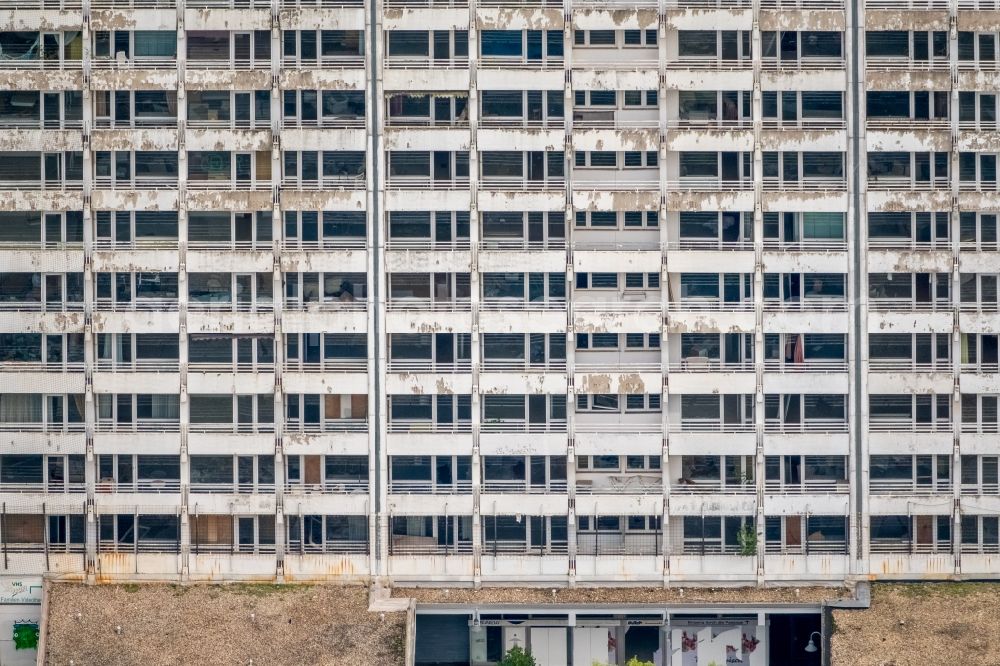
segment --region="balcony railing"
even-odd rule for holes
[[[169,419],[146,419],[134,422],[119,422],[108,420],[100,419],[95,422],[95,431],[101,433],[142,433],[151,432],[176,433],[180,431],[180,424],[179,420]]]
[[[784,555],[846,555],[849,551],[848,544],[844,539],[807,539],[804,543],[794,544],[783,543],[779,541],[766,541],[764,549],[765,554]]]
[[[522,480],[498,480],[484,479],[481,488],[481,493],[492,494],[536,494],[543,495],[562,494],[567,492],[567,481],[550,481],[546,484],[535,484]]]
[[[901,298],[871,297],[868,302],[870,309],[874,311],[903,312],[950,312],[952,308],[952,304],[949,299],[939,298],[933,301],[917,301],[912,298]]]
[[[490,540],[484,539],[482,547],[483,556],[494,556],[517,555],[531,556],[566,555],[568,551],[568,545],[566,541],[551,541],[547,544],[539,544],[529,543],[524,540]],[[488,517],[482,519],[487,522]]]
[[[429,176],[407,176],[389,175],[386,179],[386,187],[395,190],[431,190],[435,191],[468,190],[470,181],[468,177],[444,178],[440,179]]]
[[[722,362],[721,359],[698,356],[694,356],[670,363],[668,367],[671,372],[688,373],[716,373],[739,372],[753,372],[755,368],[755,363],[751,360],[728,362]]]
[[[565,179],[556,177],[552,177],[542,180],[538,180],[521,177],[507,177],[483,176],[480,181],[480,187],[486,190],[541,191],[548,190],[561,190],[565,188]]]
[[[86,430],[84,423],[69,423],[47,422],[38,421],[32,422],[6,421],[0,421],[0,432],[35,432],[55,434],[82,433]]]
[[[686,56],[666,61],[667,70],[679,70],[724,71],[747,70],[752,69],[752,60],[748,58],[742,59],[722,59],[715,56]]]
[[[471,433],[472,430],[471,423],[466,421],[454,423],[437,423],[429,420],[405,419],[391,419],[388,424],[387,428],[389,433],[410,433],[415,434],[432,433],[437,434],[466,433]]]
[[[553,420],[546,422],[529,422],[525,420],[504,419],[504,420],[489,419],[483,421],[480,427],[481,432],[488,433],[527,433],[532,434],[555,433],[566,433],[566,420]]]
[[[764,191],[790,191],[813,192],[846,191],[847,181],[843,176],[830,176],[828,177],[807,177],[796,180],[768,177],[762,178],[762,187]]]
[[[296,190],[311,191],[330,189],[359,190],[365,189],[367,181],[365,175],[331,175],[316,179],[304,179],[288,176],[284,177],[281,182],[282,187]],[[264,188],[251,188],[255,189],[266,189]]]
[[[801,495],[814,494],[818,495],[847,494],[850,490],[850,485],[846,479],[840,480],[826,480],[806,479],[799,483],[771,480],[765,481],[765,490],[766,494],[785,495]]]
[[[929,554],[951,554],[953,545],[949,542],[931,543],[915,543],[909,538],[887,538],[871,537],[870,542],[871,553]]]
[[[560,57],[549,57],[545,59],[540,59],[528,58],[524,56],[482,56],[478,61],[479,66],[485,68],[504,68],[527,69],[563,69],[564,65],[564,60]]]
[[[98,543],[97,553],[134,553],[138,554],[155,553],[163,553],[176,554],[180,552],[180,544],[178,540],[165,539],[161,540],[153,539],[141,539],[137,542],[121,542],[114,540],[109,540],[101,539]]]
[[[566,300],[559,298],[552,298],[536,300],[530,300],[511,298],[484,298],[480,304],[480,311],[494,311],[498,312],[515,311],[564,311],[566,307]]]
[[[172,190],[177,189],[178,183],[178,179],[176,175],[171,176],[165,176],[153,177],[137,176],[133,179],[120,179],[109,176],[95,176],[94,181],[94,186],[99,189],[126,190],[146,189],[153,190]]]
[[[389,359],[388,364],[388,372],[393,373],[441,373],[445,374],[471,372],[471,360],[466,359],[450,362],[438,362],[428,359],[405,359],[397,360]]]
[[[754,304],[753,300],[736,301],[724,300],[720,298],[683,298],[679,301],[670,301],[667,305],[667,310],[671,312],[754,312]]]
[[[720,479],[713,480],[701,479],[680,479],[672,483],[670,490],[671,494],[686,495],[752,495],[756,493],[756,483],[752,480],[743,483],[735,482],[731,483]]]
[[[869,371],[877,373],[899,372],[914,373],[945,372],[950,373],[952,370],[952,362],[948,359],[938,359],[934,361],[925,363],[917,362],[912,359],[897,359],[871,358],[869,361]]]
[[[327,554],[344,554],[365,555],[369,554],[369,542],[365,540],[331,540],[321,543],[311,543],[296,539],[289,539],[286,543],[286,555]]]
[[[130,58],[96,58],[91,60],[91,67],[100,70],[126,70],[149,69],[176,69],[177,63],[176,58],[170,57],[154,57],[139,56]]]
[[[992,422],[974,422],[972,423],[962,422],[960,426],[960,433],[977,434],[997,434],[1000,430],[996,421]]]
[[[950,179],[946,177],[938,177],[921,180],[915,180],[909,176],[876,176],[868,178],[867,186],[869,190],[880,191],[914,191],[927,192],[937,190],[950,190]]]
[[[367,494],[369,490],[369,483],[367,479],[327,479],[317,483],[308,483],[292,481],[286,482],[285,489],[286,494],[304,495],[313,494]]]
[[[679,422],[673,421],[668,424],[669,432],[674,433],[751,433],[755,431],[755,426],[752,421],[742,422],[725,422],[717,418],[684,418]]]
[[[77,59],[43,58],[12,58],[8,59],[0,59],[0,69],[31,70],[43,70],[47,71],[62,70],[78,70],[82,68],[82,61]]]
[[[847,372],[847,360],[819,359],[808,359],[801,362],[792,362],[781,360],[765,360],[764,365],[765,372],[794,373],[818,372],[820,373]]]
[[[765,419],[764,428],[765,433],[782,434],[813,433],[848,433],[848,425],[847,420],[832,418],[830,419],[809,419],[795,423],[783,422],[779,419]]]
[[[576,487],[576,494],[593,495],[662,495],[663,489],[662,478],[658,476],[647,475],[627,474],[582,477],[582,473],[578,472]]]
[[[847,312],[847,301],[842,298],[805,298],[797,300],[764,299],[763,308],[765,312]]]
[[[446,300],[442,300],[427,298],[390,298],[387,302],[387,311],[420,311],[443,312],[464,312],[471,311],[471,298],[458,298]]]
[[[368,364],[367,360],[362,358],[357,359],[351,358],[326,358],[319,361],[311,362],[306,362],[299,359],[285,359],[282,369],[286,372],[317,373],[328,373],[367,372]]]
[[[766,57],[761,60],[762,69],[766,71],[805,71],[828,70],[845,70],[846,62],[844,58],[836,57],[811,57],[792,60],[780,59],[773,57]]]
[[[175,494],[181,491],[180,479],[142,479],[132,482],[128,482],[100,479],[95,483],[95,491],[100,494],[125,493]]]
[[[254,494],[269,495],[275,493],[275,484],[257,483],[248,482],[242,483],[235,482],[227,483],[213,483],[193,482],[189,484],[189,493],[198,494]]]
[[[237,178],[208,178],[206,179],[189,179],[187,182],[187,188],[191,190],[246,191],[270,190],[272,186],[272,180],[260,178],[247,179]]]
[[[73,312],[84,312],[84,305],[82,302],[73,302],[51,301],[44,302],[38,301],[0,301],[0,312],[33,312],[50,313]]]
[[[269,70],[271,67],[271,62],[270,58],[266,59],[256,58],[222,58],[216,59],[186,59],[186,68],[194,70],[230,70],[247,71],[255,69],[265,69]]]
[[[189,361],[188,368],[189,373],[196,374],[194,373],[247,374],[266,374],[274,372],[275,367],[273,362],[265,362],[261,361],[251,362],[233,362],[209,363],[197,361],[193,362]]]
[[[562,117],[553,117],[541,119],[532,119],[524,117],[490,116],[481,116],[478,121],[478,128],[484,129],[564,129],[566,120]]]
[[[394,494],[448,495],[457,494],[470,494],[472,490],[472,481],[457,481],[450,483],[435,483],[429,480],[389,480],[389,493]]]
[[[619,533],[612,532],[604,533],[600,532],[594,533],[581,532],[577,534],[577,555],[588,555],[651,556],[662,553],[664,538],[661,532],[650,533],[633,532]]]
[[[536,362],[525,359],[500,359],[484,358],[481,363],[480,370],[488,372],[564,372],[566,368],[566,363],[565,359],[551,359],[545,362]]]
[[[940,420],[933,422],[916,422],[908,418],[902,418],[882,417],[875,415],[869,418],[869,431],[874,432],[900,432],[923,433],[945,433],[952,432],[953,426],[951,420]]]
[[[871,494],[890,495],[950,495],[952,491],[952,484],[950,480],[939,480],[924,482],[908,479],[881,479],[871,478],[870,483],[870,490]]]
[[[178,310],[178,300],[175,298],[150,298],[132,301],[117,301],[102,298],[94,300],[94,310],[101,312],[174,312]]]
[[[416,556],[439,555],[471,555],[473,551],[473,545],[471,541],[460,541],[456,543],[438,543],[438,537],[430,536],[404,535],[391,534],[388,546],[390,556]]]
[[[315,58],[303,60],[294,56],[283,56],[282,61],[282,67],[288,69],[316,69],[339,68],[360,68],[365,66],[365,58],[361,55],[340,55],[338,56],[322,56]],[[270,67],[269,61],[267,66]]]
[[[440,59],[428,57],[411,57],[385,56],[384,61],[387,69],[437,69],[441,68],[468,71],[469,65],[469,61],[468,57],[456,57]]]
[[[755,187],[752,179],[733,180],[723,179],[716,177],[684,177],[677,180],[667,180],[667,189],[673,191],[707,191],[711,192],[722,191],[751,191]]]
[[[14,373],[35,372],[58,373],[66,373],[83,372],[85,367],[83,362],[61,362],[55,361],[51,362],[41,361],[21,362],[15,361],[0,362],[0,373]]]
[[[328,300],[318,301],[304,301],[290,299],[286,299],[283,305],[284,311],[311,312],[342,312],[346,311],[357,312],[362,312],[366,310],[368,304],[367,299],[342,300],[330,298]]]
[[[66,493],[82,493],[86,492],[86,484],[82,482],[71,482],[50,480],[46,482],[42,481],[36,482],[0,482],[0,493],[26,494],[31,493],[65,494]]]
[[[31,179],[6,179],[0,182],[0,190],[22,190],[51,191],[55,192],[64,191],[79,191],[83,189],[83,180],[49,179],[29,178]]]
[[[610,433],[633,434],[661,434],[663,430],[661,422],[649,423],[633,423],[616,421],[604,423],[594,423],[582,421],[579,414],[575,423],[575,431],[579,433]]]
[[[210,433],[247,434],[274,433],[274,423],[264,423],[242,422],[235,423],[229,422],[201,422],[190,424],[189,429],[191,433]]]
[[[960,486],[962,495],[1000,495],[1000,482],[963,483]]]
[[[367,419],[347,418],[340,419],[328,419],[321,422],[303,422],[298,419],[288,419],[285,423],[285,432],[318,433],[353,432],[368,432],[368,424]]]

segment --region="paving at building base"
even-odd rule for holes
[[[111,666],[193,664],[374,664],[405,664],[406,613],[369,612],[368,591],[362,587],[290,585],[101,585],[52,584],[49,593],[44,664],[106,665]],[[1000,585],[993,583],[873,584],[871,608],[863,610],[833,610],[830,663],[836,666],[904,666],[929,664],[928,655],[947,655],[949,664],[987,666],[1000,662]],[[829,601],[844,595],[844,588],[783,588],[683,589],[679,588],[559,589],[489,588],[478,590],[454,589],[394,589],[394,596],[413,595],[419,603],[488,603],[647,602],[709,601],[719,603],[782,603]]]

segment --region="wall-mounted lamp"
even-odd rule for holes
[[[810,653],[814,653],[818,652],[820,648],[816,644],[813,639],[813,636],[820,636],[821,638],[821,633],[819,631],[815,631],[810,634],[808,642],[804,649],[805,652]]]

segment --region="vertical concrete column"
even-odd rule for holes
[[[960,385],[961,363],[961,331],[962,317],[959,305],[961,259],[960,255],[959,132],[959,113],[957,0],[950,0],[949,5],[949,20],[950,110],[949,118],[951,139],[951,151],[949,168],[950,202],[950,240],[953,260],[951,282],[951,294],[953,313],[952,344],[951,352],[953,383],[953,398],[951,410],[953,433],[953,448],[951,470],[953,504],[952,544],[956,575],[961,573],[961,421],[961,389]]]
[[[668,184],[667,149],[668,144],[666,66],[667,53],[666,8],[664,0],[659,0],[657,15],[657,43],[658,47],[657,70],[658,74],[659,178],[659,208],[658,212],[659,244],[661,255],[661,275],[660,360],[662,376],[661,391],[661,430],[662,434],[661,465],[662,498],[661,525],[662,544],[659,553],[662,559],[660,564],[664,585],[669,584],[670,528],[670,492],[671,486],[669,468],[669,351],[667,327],[669,316],[669,239],[667,201]]]
[[[188,498],[190,471],[189,443],[190,405],[187,387],[188,353],[187,315],[188,293],[186,262],[188,231],[188,209],[186,193],[187,167],[186,142],[186,105],[185,82],[186,59],[185,0],[177,0],[177,43],[178,147],[178,274],[179,344],[178,350],[180,389],[180,478],[182,485],[180,517],[181,580],[188,578],[191,539],[190,532],[190,516]]]
[[[573,110],[574,98],[572,86],[572,66],[574,46],[573,33],[573,0],[564,0],[563,7],[564,24],[563,28],[564,50],[564,156],[565,192],[565,216],[567,227],[566,264],[566,327],[567,333],[566,356],[566,409],[567,431],[566,464],[568,505],[567,518],[568,585],[575,586],[577,549],[576,487],[575,420],[575,332],[573,311],[574,261],[574,244],[573,231],[575,227],[572,182],[572,172],[574,161],[573,132]]]
[[[381,206],[384,196],[385,152],[382,115],[383,109],[383,74],[381,58],[384,37],[382,29],[383,0],[367,0],[366,31],[369,47],[366,56],[369,76],[368,83],[370,93],[366,123],[369,135],[367,166],[368,195],[366,199],[369,241],[368,266],[369,279],[373,282],[368,308],[369,382],[369,453],[370,469],[376,473],[371,478],[370,500],[371,569],[374,576],[389,576],[389,516],[386,510],[388,503],[388,457],[386,452],[387,418],[383,411],[387,409],[387,398],[383,381],[386,353],[386,336],[383,325],[386,319],[386,281],[383,272],[385,249],[383,230],[387,228]]]
[[[282,49],[280,22],[280,0],[271,0],[271,85],[270,90],[271,167],[272,179],[271,192],[273,273],[272,280],[274,331],[273,345],[274,367],[273,404],[275,445],[274,468],[275,492],[275,549],[276,579],[282,583],[284,578],[285,523],[283,509],[284,505],[285,465],[283,441],[284,412],[283,401],[283,382],[285,343],[282,326],[284,294],[281,270],[281,262],[283,239],[283,226],[280,185],[282,176],[281,152],[282,94],[280,85]]]
[[[477,587],[481,584],[482,528],[481,491],[483,474],[482,470],[480,446],[481,402],[479,393],[480,385],[480,341],[479,310],[481,283],[478,267],[478,255],[480,243],[480,223],[477,197],[479,177],[478,156],[478,129],[479,101],[477,76],[478,48],[477,5],[476,0],[470,0],[468,32],[469,83],[467,107],[470,127],[469,158],[470,207],[469,214],[470,252],[470,286],[471,308],[470,348],[472,378],[470,395],[472,430],[471,480],[473,497],[472,534],[474,565],[474,582]]]
[[[848,344],[849,402],[854,408],[850,413],[850,437],[854,445],[848,457],[848,476],[852,490],[850,497],[850,572],[859,574],[867,572],[868,544],[868,405],[867,388],[868,366],[867,305],[868,275],[867,271],[866,176],[866,144],[864,95],[865,91],[864,34],[864,7],[862,2],[850,2],[847,7],[847,46],[848,64],[847,109],[849,161],[850,187],[854,191],[848,202],[848,222],[846,226],[848,247],[852,253],[848,275],[848,286],[852,301],[850,308],[850,328],[853,344]]]
[[[85,476],[86,494],[85,565],[88,583],[94,581],[97,550],[98,531],[97,518],[95,511],[96,463],[93,440],[96,422],[96,408],[93,387],[93,374],[95,365],[96,343],[93,332],[94,282],[93,266],[94,220],[92,203],[93,189],[93,158],[90,139],[93,126],[93,109],[91,87],[91,61],[90,0],[83,0],[81,33],[83,43],[82,64],[83,78],[82,101],[83,107],[82,152],[83,172],[82,195],[84,307],[85,439]]]
[[[755,522],[757,545],[757,583],[764,584],[765,501],[764,484],[765,469],[764,442],[764,396],[763,385],[764,363],[763,288],[763,178],[761,136],[762,124],[762,103],[761,76],[762,64],[760,18],[760,0],[753,0],[752,43],[753,86],[752,93],[753,153],[753,189],[754,193],[753,224],[754,259],[753,292],[755,320],[754,333],[754,368],[755,372],[754,419],[756,438],[755,472],[756,502]]]

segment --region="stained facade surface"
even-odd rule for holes
[[[54,573],[102,579],[385,579],[394,582],[830,582],[861,577],[993,576],[1000,547],[998,128],[1000,3],[990,0],[511,0],[287,0],[0,0],[0,539],[4,574]]]

